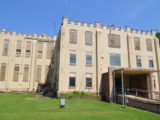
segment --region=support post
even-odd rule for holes
[[[125,103],[124,99],[125,99],[124,93],[124,89],[123,76],[123,69],[121,69],[121,78],[122,90],[122,102],[124,107],[125,105],[124,101]]]
[[[116,92],[115,79],[115,70],[113,73],[113,81],[114,79],[113,90],[114,90],[113,93],[114,93],[113,97],[113,101],[115,104],[116,100]]]

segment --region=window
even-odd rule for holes
[[[19,78],[19,74],[20,68],[18,64],[16,64],[14,68],[13,79],[14,82],[18,82]]]
[[[110,54],[110,65],[115,66],[121,66],[121,61],[120,54]]]
[[[149,62],[149,68],[153,68],[154,67],[153,60],[150,59],[148,62]]]
[[[135,50],[140,50],[140,38],[138,37],[134,37],[134,42]]]
[[[5,81],[6,71],[6,63],[1,63],[0,74],[0,81]]]
[[[53,43],[47,43],[46,58],[47,59],[51,59],[52,57],[53,45]]]
[[[30,58],[31,52],[31,41],[27,41],[26,44],[26,49],[25,56],[26,58]]]
[[[120,35],[112,34],[108,34],[108,46],[114,48],[120,48]]]
[[[77,42],[77,30],[73,29],[70,29],[70,43],[72,44],[76,44]]]
[[[136,61],[137,67],[141,67],[142,66],[141,61],[141,57],[140,56],[136,56]]]
[[[86,78],[86,87],[92,87],[92,78]]]
[[[70,64],[76,64],[76,54],[70,54]]]
[[[16,50],[16,57],[20,57],[21,55],[22,42],[23,41],[17,41]]]
[[[41,68],[42,66],[41,65],[37,65],[36,68],[36,82],[40,82],[41,80]]]
[[[40,42],[38,44],[37,57],[37,58],[42,59],[43,49],[43,44],[44,43]]]
[[[48,64],[45,68],[45,79],[47,79],[47,76],[49,71],[49,67]]]
[[[23,76],[23,82],[28,82],[29,74],[29,65],[25,65],[24,67]]]
[[[85,45],[91,46],[92,44],[92,32],[88,31],[86,31],[85,34]]]
[[[4,42],[3,47],[3,51],[2,56],[8,56],[9,46],[9,40],[5,39]]]
[[[74,77],[69,77],[69,87],[75,87],[76,85],[76,78]]]
[[[90,55],[86,55],[86,65],[92,65],[92,56]]]
[[[152,51],[152,44],[151,39],[146,39],[146,41],[147,51]]]

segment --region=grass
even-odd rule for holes
[[[133,108],[130,107],[126,108],[122,108],[122,106],[121,105],[111,104],[104,102],[99,101],[79,100],[67,100],[66,102],[66,106],[64,109],[60,109],[59,106],[59,100],[55,99],[40,99],[28,100],[25,98],[36,97],[36,95],[26,94],[19,94],[1,93],[0,96],[0,120],[160,120],[160,115],[158,114],[153,113]]]

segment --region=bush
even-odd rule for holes
[[[99,94],[94,94],[82,92],[75,91],[71,93],[67,93],[61,94],[57,97],[78,97],[91,96],[99,96]]]

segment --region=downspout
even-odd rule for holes
[[[96,89],[97,95],[99,91],[98,90],[98,31],[96,29]]]
[[[129,44],[130,46],[129,41],[129,35],[127,33],[127,46],[128,58],[128,67],[131,68],[130,53],[130,48]]]

